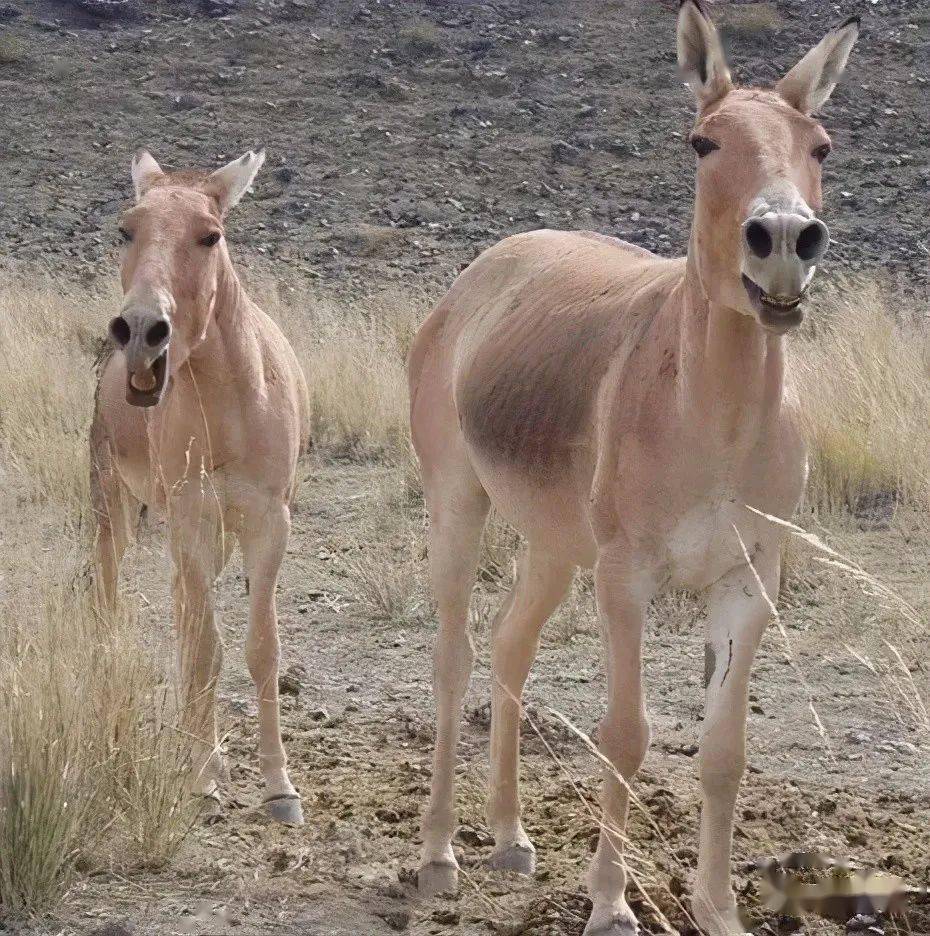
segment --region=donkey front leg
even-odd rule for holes
[[[138,515],[139,503],[131,494],[119,476],[113,462],[109,441],[95,421],[91,431],[91,456],[90,487],[92,503],[97,522],[95,569],[94,582],[98,606],[112,610],[116,604],[120,564],[131,539],[131,520]]]
[[[747,565],[731,571],[709,589],[705,667],[706,703],[704,727],[699,756],[699,770],[703,793],[698,864],[692,906],[696,921],[707,936],[732,936],[744,933],[730,879],[730,869],[735,805],[745,765],[746,722],[750,671],[759,642],[772,613],[752,569]],[[773,545],[757,555],[754,563],[767,595],[773,600],[777,595],[779,575],[778,546]]]
[[[290,512],[286,504],[280,503],[253,517],[245,516],[239,537],[249,584],[249,625],[246,649],[247,664],[257,691],[259,726],[259,760],[265,786],[265,809],[272,818],[287,825],[298,826],[304,822],[299,795],[289,779],[287,772],[287,761],[281,735],[278,679],[280,658],[280,646],[275,595],[278,573],[286,551],[290,528]]]
[[[215,813],[220,803],[218,785],[225,773],[217,737],[215,703],[216,688],[223,660],[222,636],[214,618],[213,593],[214,583],[222,568],[225,554],[221,524],[216,510],[198,501],[192,510],[174,504],[170,514],[174,585],[175,614],[178,634],[178,663],[183,709],[183,726],[192,742],[191,791],[206,798],[208,808]]]
[[[605,770],[601,799],[603,814],[598,846],[588,875],[588,886],[593,905],[591,916],[584,932],[586,936],[634,936],[638,931],[637,921],[625,898],[626,872],[621,852],[621,844],[626,825],[629,801],[629,784],[637,773],[647,751],[650,736],[642,680],[642,642],[646,596],[631,586],[625,563],[613,561],[609,555],[601,554],[596,569],[596,593],[607,655],[608,709],[599,729],[599,748],[611,766]]]

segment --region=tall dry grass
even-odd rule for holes
[[[162,864],[178,849],[190,826],[192,813],[182,791],[189,747],[178,731],[174,700],[166,685],[164,661],[142,636],[131,604],[112,615],[100,613],[91,603],[86,572],[89,529],[87,430],[93,404],[95,336],[103,333],[113,294],[109,285],[92,295],[45,280],[6,283],[0,287],[0,520],[3,572],[0,581],[0,842],[0,916],[30,914],[51,908],[69,887],[77,869]]]
[[[283,327],[295,348],[309,383],[311,430],[315,445],[331,455],[409,459],[409,447],[406,357],[419,323],[425,316],[425,300],[391,293],[348,308],[324,297],[305,295],[283,296],[272,284],[260,283],[256,290],[260,303]]]
[[[791,346],[790,372],[800,397],[805,429],[810,445],[810,477],[806,497],[809,505],[828,512],[857,510],[876,499],[930,509],[930,302],[908,300],[871,281],[853,281],[828,291],[818,299],[808,327]]]
[[[88,602],[80,571],[88,543],[87,428],[92,406],[96,342],[115,303],[115,290],[109,283],[92,293],[48,281],[0,284],[0,521],[27,541],[4,554],[5,590],[0,599],[0,892],[2,911],[33,912],[49,906],[65,892],[79,866],[166,861],[182,841],[190,820],[180,787],[187,754],[178,732],[163,659],[140,635],[131,606],[114,619],[97,614]],[[426,312],[423,300],[393,296],[347,308],[318,296],[282,295],[263,285],[255,295],[288,332],[308,376],[314,437],[321,455],[379,460],[391,468],[385,490],[372,500],[370,530],[347,550],[342,567],[348,586],[370,613],[394,619],[410,617],[426,602],[423,517],[415,468],[410,458],[404,361],[413,333]],[[930,466],[930,346],[924,308],[889,300],[877,285],[847,285],[822,299],[807,331],[792,342],[792,374],[801,397],[813,464],[808,501],[823,517],[858,509],[870,496],[910,505],[925,528]],[[895,638],[886,654],[875,644],[850,646],[863,665],[882,676],[909,725],[924,724],[929,699],[913,668],[926,640],[926,621],[906,614],[886,595],[872,623]],[[482,562],[482,586],[487,593],[507,586],[516,536],[502,524],[490,524]],[[582,578],[576,588],[579,613],[591,617],[590,585]]]
[[[105,336],[105,324],[115,303],[115,288],[107,282],[98,292],[75,291],[72,286],[39,276],[26,281],[8,280],[0,283],[0,483],[34,503],[79,510],[88,503],[87,434],[95,383],[93,364],[96,336]]]

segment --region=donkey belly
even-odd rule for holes
[[[535,547],[544,549],[584,568],[592,567],[596,559],[596,544],[585,507],[590,487],[590,478],[586,479],[583,468],[568,471],[543,486],[514,467],[492,462],[471,448],[471,463],[496,511]]]

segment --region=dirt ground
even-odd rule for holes
[[[129,155],[143,144],[167,165],[214,165],[262,143],[269,163],[231,225],[237,263],[287,282],[311,283],[345,300],[389,287],[437,293],[477,251],[507,233],[541,226],[594,228],[665,253],[681,251],[687,240],[692,178],[685,140],[693,106],[674,75],[674,2],[396,1],[240,0],[221,17],[203,15],[210,3],[141,2],[134,18],[99,20],[61,0],[0,2],[0,223],[4,264],[38,266],[89,282],[113,272],[117,213],[130,194]],[[428,788],[431,737],[430,654],[435,622],[419,585],[400,615],[379,621],[364,601],[346,560],[371,530],[366,505],[391,469],[379,463],[308,460],[279,598],[285,661],[295,691],[283,701],[292,776],[303,793],[307,824],[297,832],[270,825],[258,810],[254,704],[242,655],[246,602],[238,558],[221,579],[217,597],[228,649],[221,706],[233,770],[223,822],[197,828],[169,868],[95,872],[78,883],[55,918],[0,930],[48,936],[120,935],[122,925],[138,936],[377,936],[384,933],[580,935],[588,908],[580,880],[591,849],[597,765],[582,741],[547,710],[550,706],[590,733],[601,714],[605,692],[590,598],[583,589],[552,627],[529,685],[524,767],[526,823],[540,854],[535,880],[492,875],[482,866],[491,842],[483,817],[489,683],[485,627],[476,629],[479,652],[461,753],[459,854],[466,873],[459,897],[420,901],[414,895],[418,819]],[[820,850],[891,870],[917,884],[930,880],[930,748],[901,722],[882,682],[846,652],[840,619],[878,628],[884,620],[858,586],[812,574],[812,587],[793,592],[783,615],[791,653],[776,628],[766,638],[755,672],[749,771],[740,801],[736,856],[746,902],[755,907],[753,860],[791,850]],[[911,292],[928,287],[930,16],[922,0],[871,1],[849,75],[828,106],[827,122],[836,146],[825,176],[826,219],[835,239],[823,276],[875,270]],[[633,854],[645,891],[685,934],[688,924],[671,897],[687,891],[694,862],[698,804],[694,756],[700,726],[703,647],[700,613],[679,598],[654,609],[646,658],[653,738],[631,822]],[[821,0],[784,0],[747,19],[746,4],[718,4],[736,74],[771,80],[849,9]],[[902,522],[836,532],[864,563],[924,610],[930,603],[927,537]],[[167,560],[156,524],[133,555],[126,586],[144,593],[152,639],[170,641]],[[3,566],[11,570],[26,520],[12,517],[0,535]],[[922,903],[887,932],[930,935],[930,907]],[[654,914],[641,896],[633,901],[648,932],[659,932]],[[803,932],[836,936],[843,928],[809,919]],[[475,606],[492,605],[501,584],[491,576]],[[404,550],[403,534],[387,528],[379,547]],[[796,931],[768,915],[769,933]]]
[[[284,725],[294,781],[303,794],[307,826],[294,832],[270,824],[260,812],[253,693],[242,659],[247,600],[238,558],[233,558],[218,587],[218,604],[227,646],[221,717],[232,770],[223,822],[197,827],[177,859],[165,870],[97,871],[77,885],[54,920],[11,931],[63,936],[98,933],[104,923],[125,925],[138,934],[354,936],[405,931],[415,934],[580,934],[588,907],[580,881],[593,841],[597,766],[582,740],[550,713],[550,706],[589,734],[602,713],[605,694],[593,609],[583,596],[553,622],[527,690],[531,724],[524,728],[526,825],[539,850],[539,870],[533,881],[491,874],[482,864],[492,842],[482,814],[487,767],[489,670],[485,627],[475,626],[479,660],[469,697],[461,756],[459,856],[467,873],[459,897],[420,901],[412,885],[417,856],[418,818],[428,790],[431,725],[429,661],[434,625],[423,589],[415,588],[395,620],[374,620],[352,573],[351,559],[371,530],[370,499],[394,473],[381,466],[313,461],[306,465],[279,600],[285,670],[294,694],[284,696]],[[740,885],[751,908],[758,876],[749,863],[792,850],[818,850],[889,870],[917,883],[930,872],[930,792],[926,740],[900,723],[881,683],[838,645],[848,638],[830,624],[842,603],[864,609],[853,617],[867,625],[871,598],[825,580],[810,599],[789,598],[783,615],[791,653],[775,627],[767,635],[755,671],[748,774],[740,800],[736,855]],[[693,764],[701,717],[702,630],[699,610],[683,599],[654,607],[645,657],[654,743],[636,790],[643,806],[631,818],[632,854],[647,894],[687,934],[686,918],[671,896],[685,891],[694,862],[699,795]],[[926,602],[927,538],[902,529],[847,532],[865,556],[913,600]],[[125,587],[142,595],[151,637],[170,646],[168,567],[160,528],[151,525],[131,558]],[[916,906],[895,933],[927,934],[930,922],[926,906]],[[386,526],[379,548],[403,550],[404,533]],[[832,935],[844,930],[810,919],[804,933]],[[637,900],[647,932],[661,932],[649,907]],[[484,582],[475,605],[496,595],[504,582]],[[4,536],[4,565],[8,566],[20,529]],[[809,708],[808,690],[826,733],[819,734]],[[789,927],[758,932],[795,933]]]
[[[278,278],[315,279],[342,292],[357,293],[412,281],[447,286],[451,273],[503,235],[540,226],[601,229],[663,253],[683,251],[688,238],[693,159],[685,144],[694,108],[675,71],[674,0],[500,0],[484,3],[467,0],[229,0],[230,16],[214,18],[199,13],[213,0],[136,0],[137,17],[100,20],[79,11],[70,0],[10,0],[21,16],[0,18],[0,162],[4,178],[0,215],[5,257],[93,275],[111,269],[117,213],[130,193],[129,156],[142,145],[167,165],[211,166],[261,144],[268,148],[268,163],[252,197],[238,212],[234,238],[244,254],[271,261]],[[823,271],[883,270],[909,287],[927,284],[930,127],[926,114],[930,64],[930,15],[923,0],[839,4],[825,0],[781,0],[768,4],[716,3],[735,76],[758,82],[773,81],[836,21],[852,12],[864,13],[863,32],[848,72],[825,113],[836,148],[825,169],[825,217],[835,239]]]

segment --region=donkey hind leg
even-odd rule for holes
[[[743,565],[722,578],[711,587],[708,596],[705,679],[706,683],[705,718],[699,756],[699,773],[703,791],[699,851],[692,906],[696,922],[708,936],[734,936],[744,932],[730,878],[730,868],[735,804],[745,765],[746,720],[750,671],[759,642],[770,619],[770,608],[751,569]],[[756,560],[757,572],[767,594],[772,598],[777,594],[779,575],[778,550],[775,546]]]
[[[105,438],[94,438],[101,435],[99,431],[92,431],[90,482],[92,504],[97,524],[97,531],[95,548],[94,589],[98,604],[111,610],[115,607],[118,590],[119,571],[122,558],[133,536],[133,526],[139,515],[140,503],[130,492],[115,469],[110,451],[109,441]]]
[[[461,466],[453,479],[434,480],[425,482],[430,521],[428,541],[431,583],[438,610],[439,625],[434,651],[433,684],[436,713],[436,731],[430,800],[422,821],[423,844],[418,879],[419,892],[425,896],[456,890],[458,877],[458,866],[451,843],[455,827],[454,776],[463,700],[470,680],[474,655],[467,627],[468,610],[479,558],[480,541],[489,508],[489,499],[469,466]]]
[[[249,625],[246,648],[247,665],[255,685],[258,701],[259,735],[259,759],[265,787],[265,810],[271,818],[286,825],[299,826],[304,822],[299,795],[288,777],[286,756],[281,735],[278,679],[280,659],[280,645],[275,597],[278,575],[286,550],[290,528],[290,512],[286,505],[280,504],[261,513],[261,518],[244,524],[239,536],[249,583]]]
[[[192,742],[192,761],[190,787],[193,793],[205,797],[204,807],[207,812],[217,812],[220,803],[219,786],[226,773],[217,736],[216,713],[216,689],[223,658],[222,637],[214,615],[213,594],[215,581],[222,569],[228,553],[221,523],[214,510],[199,501],[191,510],[176,504],[170,514],[172,522],[171,543],[174,566],[174,595],[178,645],[178,664],[183,712],[182,724],[185,732]]]
[[[492,638],[491,780],[487,814],[495,839],[495,847],[490,859],[492,868],[532,874],[535,869],[535,851],[523,828],[519,795],[519,755],[521,700],[523,689],[538,648],[542,627],[568,591],[574,572],[573,565],[530,543],[521,558],[514,587],[495,622]]]

